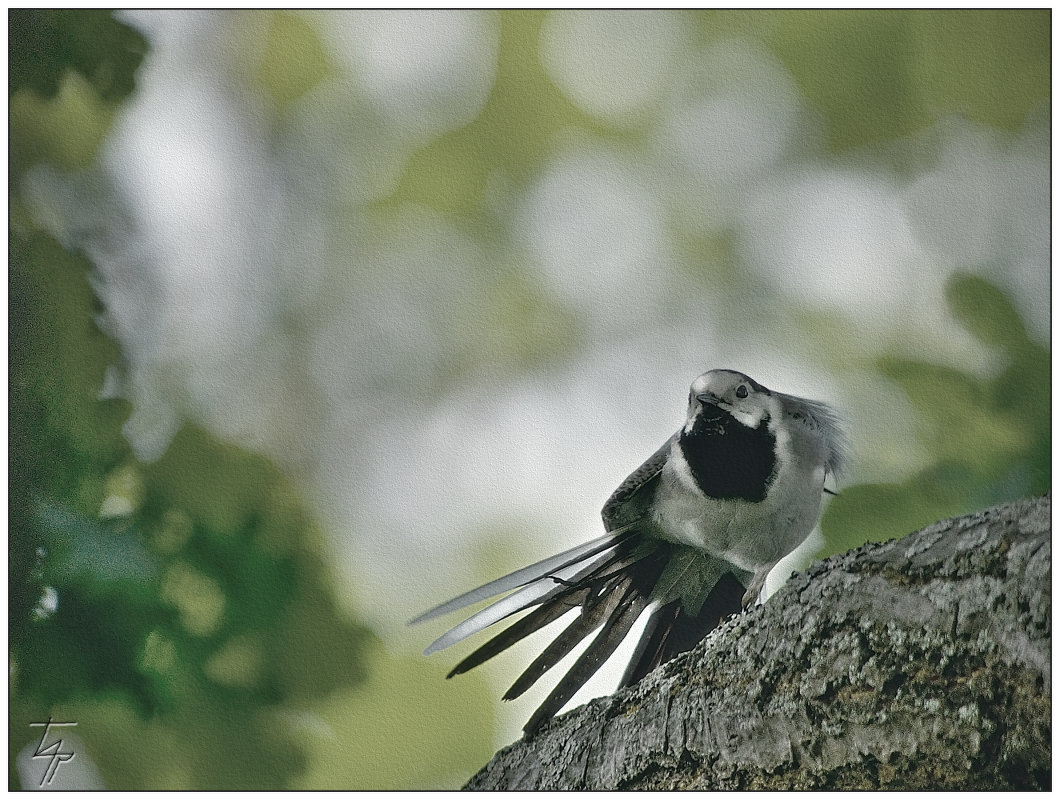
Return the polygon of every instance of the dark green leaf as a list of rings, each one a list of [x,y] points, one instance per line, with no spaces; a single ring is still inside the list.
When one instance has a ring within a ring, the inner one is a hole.
[[[946,288],[947,300],[951,311],[960,323],[984,343],[1013,350],[1023,345],[1027,338],[1023,323],[1014,305],[1000,289],[982,277],[959,273],[951,277]]]
[[[147,41],[138,31],[114,19],[112,11],[97,9],[10,9],[9,14],[9,95],[25,87],[45,97],[54,97],[66,72],[74,70],[82,74],[96,89],[103,100],[119,100],[131,93],[135,85],[135,74],[147,50]]]
[[[75,582],[85,584],[111,584],[121,581],[144,585],[156,579],[158,574],[158,560],[147,551],[131,526],[104,522],[90,518],[55,503],[42,503],[38,509],[38,516],[45,535],[45,546],[49,551],[45,560],[44,579],[56,585],[67,585]]]

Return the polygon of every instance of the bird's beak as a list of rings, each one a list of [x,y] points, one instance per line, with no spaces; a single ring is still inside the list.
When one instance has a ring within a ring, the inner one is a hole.
[[[706,404],[717,405],[721,399],[709,391],[705,393],[698,394],[694,397],[702,404]]]

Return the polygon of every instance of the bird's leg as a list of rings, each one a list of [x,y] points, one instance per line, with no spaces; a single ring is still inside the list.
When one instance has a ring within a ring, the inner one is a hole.
[[[742,606],[745,611],[755,604],[764,587],[765,580],[768,574],[775,565],[775,562],[757,570],[744,595],[742,599]]]

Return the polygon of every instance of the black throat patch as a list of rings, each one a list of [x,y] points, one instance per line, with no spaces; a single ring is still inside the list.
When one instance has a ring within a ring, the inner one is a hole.
[[[690,432],[682,432],[679,440],[682,451],[697,485],[707,496],[718,499],[734,499],[756,502],[763,501],[775,477],[776,468],[775,437],[768,427],[768,418],[762,420],[756,429],[748,428],[722,409],[707,404],[701,411]]]

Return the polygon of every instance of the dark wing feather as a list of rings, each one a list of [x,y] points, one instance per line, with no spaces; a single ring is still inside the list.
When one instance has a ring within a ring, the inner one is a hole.
[[[648,459],[622,482],[605,503],[601,512],[606,530],[611,531],[621,526],[630,524],[643,516],[652,495],[659,476],[668,456],[674,437],[671,437]]]
[[[508,690],[502,699],[509,700],[518,697],[590,634],[613,617],[629,591],[643,595],[646,602],[666,563],[669,547],[661,543],[650,549],[643,548],[615,559],[623,562],[618,566],[606,564],[600,566],[576,585],[569,587],[565,593],[557,596],[553,602],[563,602],[567,593],[580,592],[582,610],[579,616],[545,648]],[[561,611],[569,610],[571,606],[567,601]]]
[[[559,595],[500,632],[462,660],[448,673],[447,678],[462,674],[486,661],[575,608],[583,604],[589,596],[590,588],[584,587],[563,595]]]
[[[662,662],[661,654],[670,631],[681,612],[681,600],[679,599],[656,608],[651,614],[635,650],[622,677],[619,688],[630,686],[637,682]]]
[[[499,633],[466,657],[448,673],[447,678],[463,673],[486,661],[577,607],[589,605],[602,586],[606,585],[609,580],[629,570],[632,564],[651,552],[642,548],[640,552],[628,547],[616,547],[616,552],[601,563],[595,563],[570,581],[554,578],[558,584],[555,589],[536,601],[541,605],[532,612]]]
[[[533,685],[545,672],[553,667],[579,643],[611,617],[622,600],[631,583],[629,576],[623,576],[608,586],[595,597],[591,597],[583,606],[581,614],[543,650],[516,680],[503,696],[502,700],[511,700],[517,698]]]
[[[527,735],[533,735],[543,724],[557,713],[612,654],[627,634],[648,603],[648,597],[641,593],[631,578],[622,580],[620,586],[624,586],[619,601],[596,637],[525,725],[524,730]]]
[[[693,616],[685,613],[679,599],[657,608],[652,614],[619,686],[629,686],[637,682],[654,669],[679,654],[692,649],[725,618],[740,611],[745,587],[732,573],[726,573],[718,581],[708,595],[699,613]]]

